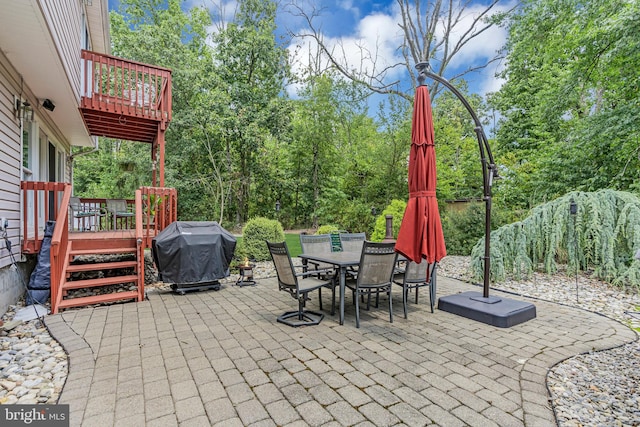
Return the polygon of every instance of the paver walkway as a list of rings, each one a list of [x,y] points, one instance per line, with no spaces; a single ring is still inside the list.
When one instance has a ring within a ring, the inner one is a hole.
[[[182,296],[170,292],[150,293],[148,301],[69,311],[46,318],[51,332],[70,354],[70,372],[59,402],[70,404],[72,426],[207,426],[368,425],[515,426],[548,426],[556,424],[545,384],[547,369],[564,358],[594,349],[605,349],[635,340],[635,334],[624,325],[594,313],[536,300],[537,319],[506,329],[497,328],[437,310],[430,314],[425,291],[419,305],[410,304],[409,320],[403,318],[399,286],[394,289],[394,323],[389,323],[385,304],[362,313],[360,329],[356,329],[350,294],[347,299],[345,325],[339,326],[337,317],[327,314],[321,325],[294,329],[276,322],[277,315],[295,308],[297,304],[287,293],[277,291],[276,279],[263,279],[254,287],[225,286],[219,291],[194,292]],[[474,289],[471,285],[441,277],[438,282],[438,296]],[[316,294],[307,306],[317,309]],[[325,290],[325,308],[331,306]]]

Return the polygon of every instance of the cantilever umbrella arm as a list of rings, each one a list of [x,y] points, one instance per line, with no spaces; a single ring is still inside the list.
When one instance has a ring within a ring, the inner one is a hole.
[[[493,179],[498,177],[498,173],[488,142],[487,138],[480,121],[478,117],[469,103],[461,93],[446,79],[430,71],[430,67],[428,62],[421,62],[415,65],[419,73],[418,80],[420,85],[424,84],[425,77],[428,77],[441,83],[455,94],[463,104],[474,120],[481,160],[483,177],[483,189],[485,205],[485,240],[484,269],[483,298],[489,298],[490,273],[490,244],[491,222],[491,210],[492,200],[491,190]]]

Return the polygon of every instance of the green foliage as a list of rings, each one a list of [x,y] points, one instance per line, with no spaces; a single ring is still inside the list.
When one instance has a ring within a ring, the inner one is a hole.
[[[560,264],[566,264],[569,271],[592,270],[598,278],[620,286],[640,287],[640,262],[633,257],[640,248],[640,198],[630,193],[611,190],[602,190],[595,192],[571,192],[553,201],[535,207],[524,220],[501,227],[491,233],[491,272],[493,280],[502,280],[508,272],[518,277],[529,275],[535,269],[541,269],[549,274],[555,272]],[[477,277],[482,277],[483,268],[484,240],[479,240],[472,252],[472,269]],[[570,214],[570,205],[572,200],[577,204],[576,216]]]
[[[371,241],[382,241],[386,235],[386,215],[393,215],[392,224],[393,237],[396,238],[403,218],[406,205],[405,201],[394,199],[384,210],[381,215],[377,217],[374,230],[370,238]]]
[[[230,22],[227,17],[220,17],[221,30],[211,36],[216,47],[213,51],[214,69],[211,73],[219,78],[218,89],[224,93],[224,99],[209,98],[210,102],[217,104],[213,110],[217,112],[213,122],[216,126],[211,130],[211,154],[223,150],[227,170],[223,180],[232,186],[231,195],[236,216],[240,221],[244,221],[252,214],[261,213],[265,210],[254,210],[250,204],[254,193],[262,194],[276,190],[269,183],[278,178],[276,173],[278,165],[267,164],[268,154],[265,146],[271,141],[287,137],[290,119],[288,104],[283,96],[289,68],[286,50],[277,42],[274,34],[276,13],[276,2],[269,0],[243,0],[238,2],[235,16]],[[260,188],[251,187],[255,176]]]
[[[342,229],[336,225],[330,224],[326,224],[321,226],[317,229],[317,230],[315,234],[329,234],[340,231]]]
[[[368,235],[371,235],[371,230],[374,228],[376,217],[371,214],[371,207],[363,201],[355,200],[350,203],[342,210],[340,223],[344,225],[344,229],[354,233],[360,232],[364,232]]]
[[[448,255],[461,255],[468,256],[478,240],[484,236],[485,230],[485,211],[483,203],[473,202],[466,208],[459,211],[450,211],[442,216],[442,223],[444,236]]]
[[[522,10],[508,22],[509,32],[506,67],[502,74],[506,82],[490,101],[501,115],[497,135],[497,160],[502,164],[501,173],[505,179],[496,183],[496,191],[520,206],[529,207],[574,190],[595,191],[606,188],[626,191],[640,186],[638,174],[629,172],[639,168],[638,147],[640,80],[637,71],[640,67],[640,32],[636,30],[640,21],[640,2],[621,0],[527,0],[522,2]]]
[[[248,221],[243,229],[242,238],[240,246],[236,251],[238,255],[242,258],[246,257],[256,261],[263,261],[270,260],[270,255],[265,241],[277,242],[281,242],[285,240],[285,236],[282,226],[278,221],[261,217],[257,217]]]
[[[439,200],[457,200],[478,197],[482,194],[482,170],[479,157],[477,137],[475,131],[475,124],[465,107],[452,92],[446,91],[439,96],[434,104],[433,111],[437,172],[437,194]],[[461,91],[476,113],[481,117],[484,113],[485,107],[480,97],[475,94],[468,94],[466,82],[456,82],[456,88]]]
[[[446,242],[447,254],[468,256],[480,238],[484,239],[485,231],[485,206],[484,202],[471,202],[465,209],[457,211],[452,210],[446,212],[441,216],[445,241]],[[499,205],[495,204],[492,206],[491,219],[491,229],[493,230],[508,222],[513,216],[513,212],[502,210]]]

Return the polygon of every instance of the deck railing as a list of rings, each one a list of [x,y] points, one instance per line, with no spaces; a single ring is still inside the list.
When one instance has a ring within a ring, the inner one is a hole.
[[[83,92],[82,107],[119,114],[161,121],[167,123],[171,121],[171,71],[167,69],[90,51],[82,50],[83,66]]]
[[[47,221],[56,221],[62,206],[62,202],[65,191],[71,191],[71,186],[66,183],[29,181],[21,181],[23,211],[22,232],[22,251],[28,253],[37,253],[40,249]],[[66,215],[68,202],[67,199],[67,206],[63,208]]]
[[[63,227],[64,233],[91,232],[112,230],[114,222],[112,217],[106,209],[106,198],[80,198],[81,207],[86,211],[102,212],[104,214],[79,218],[69,216],[69,200],[64,198],[67,191],[71,197],[71,186],[67,183],[23,181],[21,184],[23,203],[22,240],[22,252],[30,254],[39,253],[41,246],[47,221],[57,221],[56,228]],[[116,230],[136,230],[138,223],[141,227],[141,236],[144,248],[150,248],[153,237],[177,219],[177,192],[175,188],[155,187],[141,187],[136,193],[140,192],[140,200],[138,205],[135,199],[127,199],[126,203],[131,212],[136,212],[136,216],[128,217],[117,217]]]
[[[140,196],[140,203],[141,209],[136,209],[140,211],[140,219],[136,218],[136,224],[140,220],[143,241],[145,247],[151,247],[151,241],[155,235],[177,219],[177,190],[174,188],[158,187],[141,187],[136,193],[136,204],[138,204],[138,192]]]
[[[68,260],[67,251],[69,238],[68,233],[68,208],[71,195],[71,186],[65,183],[47,182],[23,181],[21,185],[23,201],[22,251],[26,253],[36,253],[40,251],[44,237],[45,226],[48,221],[56,221],[51,238],[50,255],[50,265],[51,301],[56,301],[58,294],[65,262]]]

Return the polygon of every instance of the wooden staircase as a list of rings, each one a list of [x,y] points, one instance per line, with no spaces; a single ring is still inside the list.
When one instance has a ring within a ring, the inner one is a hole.
[[[56,310],[102,303],[129,300],[143,301],[144,297],[144,259],[140,263],[138,257],[140,252],[135,238],[78,239],[70,240],[68,244],[68,260],[57,298]],[[73,292],[82,289],[96,289],[94,295],[74,297]],[[129,287],[127,291],[119,290],[123,285]],[[112,258],[124,258],[113,262]]]
[[[56,221],[51,240],[50,254],[51,278],[51,310],[54,314],[63,309],[124,300],[144,301],[144,252],[151,247],[153,238],[166,227],[177,219],[177,193],[175,189],[162,187],[141,187],[136,191],[134,200],[127,201],[135,215],[117,224],[108,217],[98,217],[94,227],[78,226],[69,217],[69,203],[71,196],[71,185],[64,183],[22,181],[21,186],[24,206],[22,250],[23,254],[35,254],[39,252],[44,238],[44,225],[51,219]],[[80,202],[93,211],[105,209],[106,199],[84,198]],[[89,295],[77,296],[81,289],[92,289]],[[126,291],[115,287],[128,286]],[[95,262],[85,262],[93,257]]]

